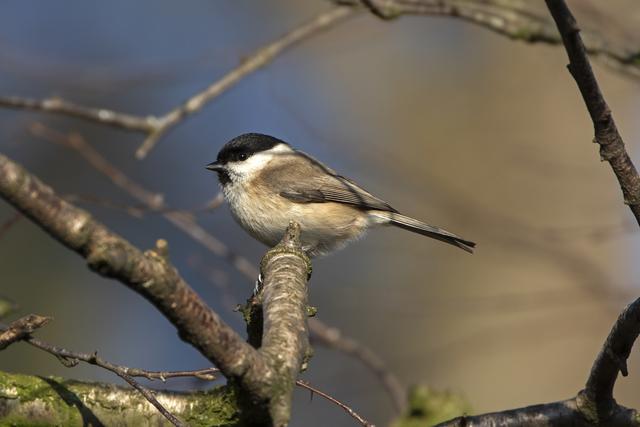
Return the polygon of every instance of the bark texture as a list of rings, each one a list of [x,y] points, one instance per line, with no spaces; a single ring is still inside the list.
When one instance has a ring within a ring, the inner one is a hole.
[[[46,426],[55,425],[68,427],[81,426],[141,426],[168,426],[172,425],[146,399],[135,390],[107,384],[75,381],[52,377],[41,377],[0,372],[0,425],[23,426]],[[220,427],[250,425],[241,419],[238,393],[230,387],[222,386],[207,391],[186,393],[160,391],[155,393],[158,400],[171,412],[192,426],[216,426]]]

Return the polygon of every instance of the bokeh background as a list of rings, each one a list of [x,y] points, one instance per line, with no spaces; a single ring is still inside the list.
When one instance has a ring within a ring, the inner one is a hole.
[[[587,113],[567,69],[562,48],[518,43],[469,24],[448,18],[406,17],[386,23],[364,13],[290,50],[175,128],[143,162],[133,155],[143,136],[78,120],[37,113],[0,109],[0,148],[62,193],[96,197],[123,205],[139,205],[70,150],[32,135],[27,129],[36,121],[63,132],[80,131],[91,145],[142,185],[163,195],[171,207],[190,210],[203,205],[218,194],[217,180],[204,167],[230,137],[253,130],[281,137],[357,181],[404,212],[446,228],[480,243],[473,257],[448,246],[395,229],[381,229],[336,255],[315,261],[310,295],[321,319],[375,349],[405,384],[420,383],[465,395],[476,413],[572,397],[582,386],[594,358],[619,311],[638,294],[638,235],[609,166],[600,162]],[[81,103],[144,115],[164,113],[237,65],[244,56],[331,6],[325,1],[154,0],[101,2],[24,0],[5,2],[0,15],[0,94],[36,97],[59,96]],[[123,286],[90,273],[82,260],[24,219],[3,233],[0,240],[0,295],[19,303],[21,311],[53,316],[56,320],[37,334],[44,339],[75,350],[99,352],[106,360],[149,369],[192,369],[208,366],[204,358],[177,338],[174,328],[146,302]],[[153,212],[137,219],[118,209],[82,202],[96,217],[140,247],[151,248],[158,237],[169,240],[171,258],[189,283],[236,329],[244,330],[241,317],[230,308],[246,299],[254,285]],[[380,426],[393,417],[393,407],[378,381],[360,364],[342,354],[319,347],[304,379],[341,399]],[[571,2],[582,25],[596,28],[613,43],[636,44],[640,9],[633,1]],[[596,64],[596,71],[632,156],[637,157],[639,83]],[[22,344],[0,352],[0,370],[117,382],[110,373],[87,365],[67,370],[55,358]],[[233,249],[256,264],[266,249],[243,233],[224,206],[212,212],[196,213],[199,222]],[[336,406],[297,390],[293,426],[351,426],[355,423]],[[630,359],[630,378],[618,381],[615,397],[623,404],[639,408],[638,376],[640,360],[635,351]],[[0,201],[0,222],[14,217],[12,207]],[[204,387],[186,379],[166,384],[171,388]]]

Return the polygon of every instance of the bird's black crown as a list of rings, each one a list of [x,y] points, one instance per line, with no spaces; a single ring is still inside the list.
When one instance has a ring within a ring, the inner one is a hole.
[[[243,160],[256,153],[268,150],[279,144],[289,145],[286,142],[268,135],[256,133],[247,133],[234,138],[225,144],[219,152],[217,156],[217,163],[221,164],[225,164],[229,162]]]

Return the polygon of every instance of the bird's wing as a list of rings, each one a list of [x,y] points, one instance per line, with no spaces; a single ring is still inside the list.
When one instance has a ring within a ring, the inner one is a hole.
[[[304,169],[304,174],[299,176],[305,176],[304,180],[294,181],[282,178],[278,180],[279,195],[297,203],[321,203],[332,202],[350,205],[363,210],[379,210],[393,212],[398,212],[386,202],[376,197],[345,177],[335,174],[335,172],[309,156],[305,155],[308,161]]]

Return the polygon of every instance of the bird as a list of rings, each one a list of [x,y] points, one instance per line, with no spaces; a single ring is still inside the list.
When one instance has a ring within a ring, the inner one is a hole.
[[[353,181],[339,174],[311,156],[294,148],[286,142],[269,135],[257,133],[246,133],[231,139],[220,149],[214,162],[208,164],[206,168],[217,173],[224,197],[230,208],[233,217],[250,236],[272,248],[282,239],[291,220],[297,222],[301,229],[300,241],[303,251],[310,257],[327,255],[364,236],[368,229],[379,226],[390,225],[438,240],[472,253],[476,244],[448,231],[402,214],[386,202],[367,191]]]

